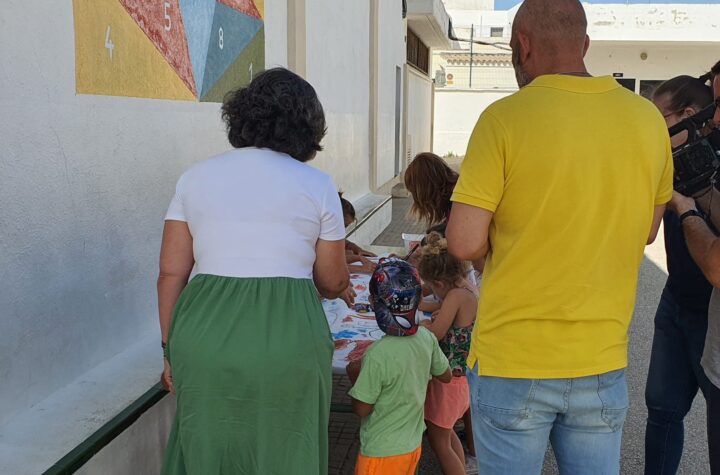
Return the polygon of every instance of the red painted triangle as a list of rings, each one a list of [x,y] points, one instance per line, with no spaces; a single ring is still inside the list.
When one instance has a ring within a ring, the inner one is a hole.
[[[218,2],[236,10],[246,15],[254,17],[258,19],[262,20],[262,17],[252,0],[217,0]]]
[[[150,2],[146,0],[119,0],[122,5],[160,52],[196,97],[198,94],[195,82],[181,11],[178,0],[157,0]]]

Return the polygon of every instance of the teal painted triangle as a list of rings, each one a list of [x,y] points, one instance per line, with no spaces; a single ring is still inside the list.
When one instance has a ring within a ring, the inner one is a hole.
[[[251,42],[247,46],[236,60],[215,83],[213,87],[206,95],[201,97],[201,102],[222,102],[227,93],[249,83],[254,75],[256,75],[264,70],[265,66],[264,43],[265,45],[264,28],[262,28]]]
[[[213,87],[216,81],[220,79],[225,72],[237,59],[263,26],[263,21],[241,13],[223,4],[217,3],[215,9],[213,23],[211,31],[201,92],[200,97],[205,96]]]
[[[211,34],[216,2],[215,0],[179,0],[190,56],[197,91],[199,96],[202,90],[202,86],[207,58],[208,47]]]

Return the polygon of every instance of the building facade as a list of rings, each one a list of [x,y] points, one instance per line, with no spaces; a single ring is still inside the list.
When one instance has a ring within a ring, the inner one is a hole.
[[[432,86],[428,71],[432,47],[449,48],[447,15],[441,0],[368,0],[348,2],[329,0],[170,0],[150,3],[137,0],[76,0],[64,2],[5,1],[0,16],[0,108],[0,138],[4,146],[0,163],[0,277],[4,283],[0,298],[0,473],[41,473],[156,383],[162,366],[155,294],[157,264],[164,215],[180,174],[192,164],[229,148],[218,104],[225,93],[266,67],[283,66],[298,72],[315,87],[325,110],[328,128],[323,150],[311,164],[329,173],[361,213],[381,204],[405,166],[408,136],[424,150],[432,147]],[[85,473],[156,473],[172,414],[172,399],[168,399],[141,418],[147,430],[131,429]],[[364,234],[368,241],[390,221],[390,205],[377,211]],[[424,72],[416,56],[409,65],[407,37],[411,35],[425,46]],[[28,34],[28,18],[36,33]]]
[[[588,20],[588,29],[591,45],[586,57],[586,64],[593,75],[614,75],[621,84],[639,94],[648,95],[659,82],[681,74],[700,76],[720,58],[720,4],[596,4],[584,3]],[[434,51],[433,68],[436,82],[435,107],[434,152],[443,155],[463,155],[471,132],[480,113],[491,103],[517,90],[509,47],[513,19],[518,7],[505,11],[448,8],[453,22],[454,36],[465,41],[454,41],[452,50]],[[488,44],[474,44],[471,52],[469,38]]]

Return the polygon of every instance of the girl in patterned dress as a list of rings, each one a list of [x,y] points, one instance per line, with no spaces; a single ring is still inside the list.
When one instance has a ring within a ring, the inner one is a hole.
[[[447,242],[439,233],[433,232],[427,237],[427,244],[422,249],[418,265],[419,272],[424,282],[441,301],[441,308],[429,319],[420,323],[435,334],[439,341],[440,347],[448,358],[454,378],[450,384],[440,385],[433,381],[429,382],[425,408],[425,416],[429,439],[431,446],[439,458],[443,471],[446,475],[465,474],[465,458],[461,441],[453,430],[456,421],[462,418],[469,407],[470,401],[468,385],[465,375],[465,363],[470,347],[470,339],[477,312],[477,290],[467,279],[467,265],[448,253]],[[471,427],[466,427],[466,432],[471,433]]]

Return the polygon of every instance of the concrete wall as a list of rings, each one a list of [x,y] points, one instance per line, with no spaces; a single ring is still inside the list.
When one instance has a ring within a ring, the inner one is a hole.
[[[414,70],[413,67],[408,65],[407,68],[407,80],[408,88],[407,95],[408,99],[407,118],[407,151],[406,159],[412,159],[416,154],[428,151],[432,151],[433,104],[433,83],[427,76]]]
[[[77,471],[75,475],[98,475],[157,474],[161,472],[163,457],[176,407],[175,397],[168,395],[145,413],[129,428],[99,452]]]
[[[593,41],[586,57],[586,62],[591,73],[595,75],[610,75],[614,73],[623,73],[623,77],[636,79],[636,92],[640,92],[640,80],[654,81],[667,79],[682,74],[697,76],[704,74],[712,65],[720,59],[720,50],[716,44],[687,44]],[[516,86],[513,68],[484,68],[478,67],[473,69],[473,84],[480,84],[488,86],[494,84],[506,90],[497,92],[441,88],[436,89],[435,97],[434,152],[440,155],[452,153],[460,155],[464,154],[469,138],[478,116],[490,103],[511,93],[510,86]],[[467,80],[468,68],[448,66],[445,72],[454,74],[456,86]],[[642,59],[641,53],[647,54],[646,59]]]
[[[72,2],[34,2],[7,0],[3,4],[0,34],[0,57],[4,66],[0,71],[0,139],[4,146],[0,163],[0,227],[1,232],[0,277],[4,287],[0,295],[0,326],[0,425],[16,412],[25,410],[94,366],[120,352],[146,334],[158,333],[154,285],[163,217],[179,174],[194,162],[227,148],[217,104],[75,94],[75,58]],[[27,35],[28,17],[42,34]],[[268,29],[278,28],[269,21]],[[277,63],[283,58],[268,58]]]
[[[406,59],[405,26],[402,16],[402,1],[391,2],[379,0],[378,8],[377,103],[377,122],[376,179],[375,184],[379,187],[386,183],[395,176],[396,146],[396,101],[399,101],[400,121],[400,131],[403,131],[402,114],[403,107],[402,74],[403,66]],[[396,96],[396,84],[398,67],[400,71],[400,94]],[[402,137],[397,137],[401,140],[398,146],[401,157],[403,148]]]
[[[6,66],[0,69],[0,139],[4,146],[0,163],[0,247],[0,277],[2,281],[0,338],[0,425],[146,335],[159,335],[155,301],[157,261],[163,217],[179,174],[193,163],[228,148],[217,103],[76,95],[73,2],[33,2],[6,0],[0,22],[0,58]],[[326,149],[312,164],[329,172],[352,200],[369,191],[369,66],[369,2],[336,2],[332,0],[307,0],[307,78],[316,86],[328,117],[328,135],[324,142]],[[404,44],[399,2],[391,7],[384,2],[379,14],[382,29],[395,28],[382,36],[382,100],[379,179],[386,180],[394,166],[394,127],[395,65],[404,63]],[[287,0],[265,0],[266,65],[287,65]],[[31,17],[39,34],[28,35],[26,19]],[[329,41],[335,54],[327,54]]]
[[[451,10],[494,10],[494,0],[443,0],[445,5],[446,9]]]
[[[701,44],[683,43],[679,44],[665,43],[646,43],[634,42],[622,43],[603,41],[592,42],[586,57],[586,62],[589,69],[594,75],[601,75],[617,73],[623,73],[625,78],[633,78],[641,80],[664,80],[682,74],[697,76],[701,75],[708,71],[711,66],[720,59],[720,42],[713,44]]]
[[[588,20],[588,33],[592,39],[618,41],[676,41],[687,42],[720,41],[720,5],[709,1],[704,4],[642,4],[584,4]]]
[[[323,143],[325,150],[319,154],[314,164],[332,175],[351,201],[369,191],[369,134],[368,130],[369,98],[369,2],[338,2],[331,0],[307,0],[306,7],[307,29],[307,79],[316,89],[325,109],[328,133]],[[328,54],[328,41],[332,41],[332,51],[343,52],[339,54]]]
[[[433,152],[441,156],[451,153],[464,156],[470,136],[479,116],[484,109],[492,103],[510,94],[512,92],[502,92],[475,90],[451,90],[438,88],[435,92],[435,109],[434,113],[435,121]]]

